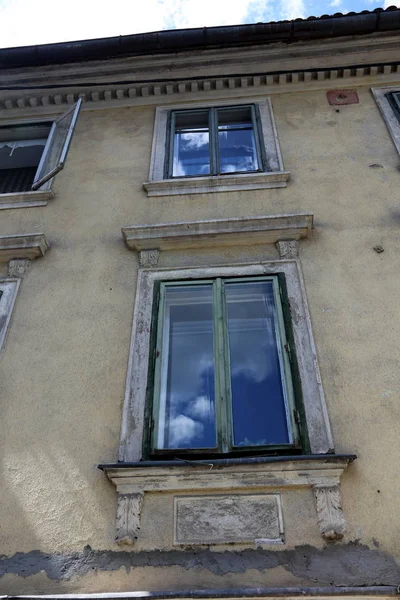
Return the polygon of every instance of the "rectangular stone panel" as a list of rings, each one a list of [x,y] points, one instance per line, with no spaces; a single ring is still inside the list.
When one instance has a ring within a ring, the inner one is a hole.
[[[277,543],[283,542],[283,525],[280,494],[257,494],[249,495],[236,495],[186,496],[175,496],[174,501],[174,510],[175,544],[244,543],[244,542]]]

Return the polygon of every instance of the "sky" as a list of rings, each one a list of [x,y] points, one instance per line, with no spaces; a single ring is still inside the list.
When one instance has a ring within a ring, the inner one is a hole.
[[[400,5],[400,0],[145,0],[71,0],[67,2],[59,0],[0,0],[0,48],[125,35],[167,29],[239,24],[288,19],[351,11],[372,10],[380,6],[384,8],[394,4]]]

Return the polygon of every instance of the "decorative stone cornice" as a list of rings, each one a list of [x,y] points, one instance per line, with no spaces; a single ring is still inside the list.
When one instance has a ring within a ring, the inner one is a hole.
[[[111,106],[126,106],[141,101],[151,102],[151,98],[157,101],[161,97],[179,96],[196,94],[197,98],[204,92],[221,92],[225,90],[241,90],[247,93],[250,89],[254,95],[258,87],[260,93],[270,93],[274,88],[299,84],[308,85],[320,82],[323,87],[346,85],[346,80],[359,79],[370,77],[376,78],[400,73],[400,63],[384,64],[352,67],[300,70],[292,70],[274,73],[242,74],[235,76],[221,76],[198,78],[176,78],[169,81],[155,79],[136,83],[131,82],[114,84],[108,83],[101,85],[94,82],[65,88],[57,88],[57,84],[43,92],[33,88],[29,95],[25,90],[18,94],[7,94],[0,99],[0,110],[4,110],[5,114],[13,112],[32,114],[38,111],[52,113],[59,111],[67,105],[73,105],[79,98],[83,99],[85,108],[107,108]]]
[[[0,262],[6,262],[17,259],[27,259],[31,260],[43,256],[49,250],[50,246],[44,234],[40,233],[35,233],[31,234],[22,234],[3,236],[0,237]]]
[[[165,250],[217,246],[223,245],[228,246],[275,243],[281,240],[298,240],[309,236],[313,225],[313,213],[297,213],[299,214],[275,215],[247,218],[220,219],[199,221],[128,226],[122,228],[122,234],[125,242],[129,249],[138,251],[154,249]]]

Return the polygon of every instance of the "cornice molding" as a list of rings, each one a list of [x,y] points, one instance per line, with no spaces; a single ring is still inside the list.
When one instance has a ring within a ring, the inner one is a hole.
[[[34,89],[29,93],[22,89],[20,94],[16,93],[0,99],[0,114],[4,119],[8,115],[39,114],[60,112],[65,106],[74,104],[81,97],[86,109],[126,106],[138,103],[152,103],[162,97],[167,97],[199,95],[209,92],[220,92],[238,90],[246,93],[251,89],[253,93],[265,93],[268,87],[268,94],[276,88],[301,86],[309,86],[318,83],[324,87],[343,86],[342,82],[348,80],[373,78],[374,85],[382,78],[400,73],[400,62],[376,65],[366,65],[355,67],[332,68],[289,71],[278,73],[243,74],[235,76],[222,76],[173,79],[169,81],[151,80],[144,83],[99,84],[95,82],[64,89],[57,88],[42,90]]]
[[[17,259],[27,259],[31,260],[43,256],[49,250],[50,245],[43,233],[34,233],[32,234],[21,234],[4,236],[0,236],[0,262],[6,262]]]
[[[122,232],[123,238],[129,249],[139,251],[153,249],[165,250],[217,246],[221,245],[228,246],[275,243],[281,240],[297,240],[308,237],[311,231],[313,223],[313,213],[299,213],[298,214],[276,215],[247,218],[220,219],[188,222],[167,223],[151,225],[139,225],[123,227]]]

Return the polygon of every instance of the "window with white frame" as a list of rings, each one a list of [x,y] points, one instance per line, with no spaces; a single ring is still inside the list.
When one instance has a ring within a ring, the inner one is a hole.
[[[316,356],[301,273],[295,261],[274,261],[260,264],[205,268],[143,269],[139,271],[128,375],[121,436],[120,461],[124,462],[189,455],[193,458],[219,455],[328,453],[334,450]]]
[[[209,105],[194,103],[170,107],[157,107],[156,112],[149,180],[143,184],[149,196],[155,196],[237,190],[263,189],[273,187],[285,187],[290,174],[284,170],[270,99],[249,99],[249,101],[235,104],[225,101],[217,101]]]
[[[81,105],[81,99],[53,122],[40,122],[25,124],[17,124],[0,127],[0,194],[17,193],[49,189],[52,179],[64,166]]]

